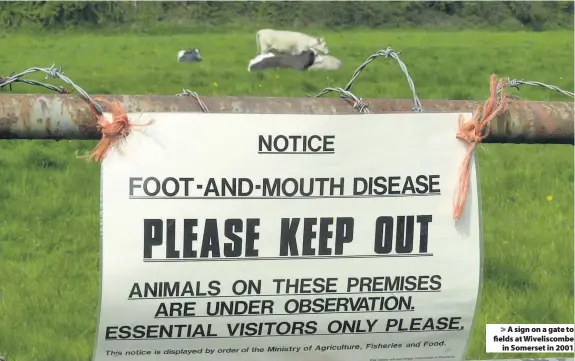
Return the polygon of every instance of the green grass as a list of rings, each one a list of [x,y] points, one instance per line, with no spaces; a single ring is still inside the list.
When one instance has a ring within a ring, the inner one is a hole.
[[[573,33],[406,32],[353,31],[332,33],[323,32],[334,55],[340,57],[344,65],[338,72],[299,73],[283,71],[262,73],[248,73],[245,68],[255,52],[254,31],[222,35],[134,36],[58,35],[12,36],[0,39],[0,62],[3,75],[32,66],[64,65],[64,72],[91,93],[140,94],[176,94],[186,87],[202,95],[300,96],[315,93],[327,86],[344,86],[355,68],[373,52],[390,46],[401,53],[422,99],[486,99],[490,73],[514,78],[540,81],[573,90]],[[81,361],[90,359],[95,338],[99,285],[99,165],[75,159],[76,151],[92,149],[94,141],[0,141],[0,291],[4,296],[0,301],[0,352],[14,361]],[[574,323],[573,147],[562,145],[487,145],[478,149],[482,189],[485,253],[484,286],[477,320],[468,354],[469,359],[559,356],[540,354],[485,354],[485,323]],[[373,62],[358,80],[352,91],[360,97],[410,98],[409,88],[397,64],[390,59]],[[175,64],[176,51],[199,46],[206,61],[200,64]],[[551,91],[524,87],[520,93],[523,98],[537,100],[569,100]],[[14,91],[36,93],[44,90],[17,84]]]

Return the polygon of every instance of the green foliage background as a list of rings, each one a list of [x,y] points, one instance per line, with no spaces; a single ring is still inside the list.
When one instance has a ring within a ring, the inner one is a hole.
[[[573,28],[574,1],[526,2],[518,1],[496,2],[447,2],[431,1],[409,2],[318,1],[298,2],[285,1],[275,2],[182,1],[160,2],[127,1],[107,2],[73,2],[39,1],[13,2],[1,1],[0,6],[0,27],[4,30],[22,30],[86,28],[99,28],[103,30],[126,30],[140,32],[186,30],[191,32],[214,31],[248,25],[255,27],[270,26],[292,28],[296,27],[341,28],[352,27],[389,28],[493,28],[509,30],[530,30],[539,31],[555,29]]]

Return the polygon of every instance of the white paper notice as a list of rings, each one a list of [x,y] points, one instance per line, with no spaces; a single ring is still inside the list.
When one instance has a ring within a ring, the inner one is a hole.
[[[433,113],[333,115],[149,113],[129,115],[131,119],[154,120],[145,130],[133,130],[120,152],[111,152],[102,165],[102,282],[100,315],[95,360],[296,361],[326,360],[339,361],[462,359],[468,342],[481,280],[481,228],[477,178],[473,159],[470,171],[470,188],[463,217],[457,222],[452,219],[453,200],[467,146],[456,138],[458,114]]]

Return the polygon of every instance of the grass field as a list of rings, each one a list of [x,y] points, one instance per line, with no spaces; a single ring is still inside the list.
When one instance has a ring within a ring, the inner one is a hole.
[[[422,99],[486,99],[490,74],[549,83],[573,91],[573,32],[509,33],[463,32],[456,33],[351,31],[347,32],[323,32],[332,53],[343,61],[343,68],[336,72],[299,73],[283,71],[262,73],[248,73],[245,68],[255,52],[254,35],[251,31],[239,34],[190,36],[113,36],[45,34],[5,36],[0,41],[0,60],[2,76],[33,66],[63,65],[65,73],[91,93],[140,94],[176,94],[186,87],[202,95],[236,95],[299,96],[316,93],[324,87],[345,85],[356,67],[375,51],[390,46],[401,53]],[[0,141],[0,294],[0,352],[12,361],[83,361],[91,358],[96,328],[99,285],[99,165],[75,159],[76,150],[90,150],[96,143],[89,141]],[[485,251],[484,289],[467,359],[560,356],[539,354],[485,354],[485,323],[574,323],[573,147],[564,145],[487,145],[478,149],[481,178]],[[361,75],[352,91],[360,97],[411,98],[403,73],[392,60],[377,60]],[[205,60],[202,64],[175,64],[178,49],[200,47]],[[548,90],[523,88],[520,93],[523,98],[535,100],[570,100]],[[44,90],[15,84],[15,92],[39,93]]]

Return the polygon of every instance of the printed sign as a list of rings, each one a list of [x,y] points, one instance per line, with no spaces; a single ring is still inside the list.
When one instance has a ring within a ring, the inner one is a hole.
[[[95,360],[151,360],[340,361],[462,359],[470,333],[480,287],[481,237],[480,209],[475,163],[471,161],[471,184],[463,217],[457,222],[452,219],[453,200],[467,146],[455,138],[458,114],[428,114],[342,115],[150,113],[129,115],[131,119],[154,120],[154,124],[130,134],[120,152],[111,152],[102,164],[102,282],[99,326]]]

